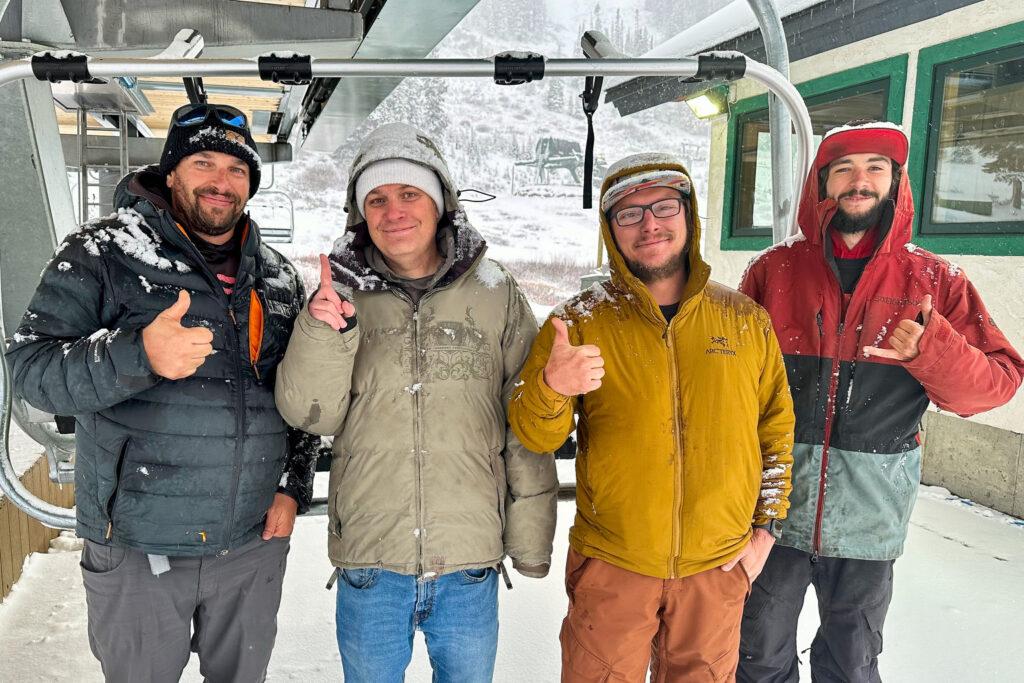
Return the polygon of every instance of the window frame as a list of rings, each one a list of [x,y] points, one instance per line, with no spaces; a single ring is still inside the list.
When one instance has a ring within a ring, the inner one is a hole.
[[[918,61],[916,91],[913,130],[920,131],[916,144],[912,141],[908,165],[915,202],[914,240],[918,245],[937,253],[1017,256],[1024,255],[1024,221],[977,222],[973,223],[933,223],[930,216],[935,187],[934,175],[938,151],[938,125],[942,107],[942,82],[949,73],[994,61],[1005,55],[1024,58],[1024,21],[1009,26],[956,39],[920,50]]]
[[[885,91],[885,120],[902,123],[909,55],[905,53],[882,60],[795,84],[802,97],[813,104],[829,101],[830,97],[844,97],[864,92],[866,88],[874,89],[879,82],[888,82]],[[733,224],[736,214],[739,177],[739,147],[743,121],[758,113],[766,112],[768,105],[767,93],[738,101],[730,107],[728,122],[726,163],[725,167],[720,246],[722,251],[743,251],[760,250],[771,246],[772,237],[767,235],[734,234]],[[798,202],[802,183],[799,183],[794,201]]]

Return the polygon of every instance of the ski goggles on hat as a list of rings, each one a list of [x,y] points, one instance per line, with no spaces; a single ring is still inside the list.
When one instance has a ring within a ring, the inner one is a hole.
[[[197,103],[182,106],[172,114],[170,123],[171,127],[189,127],[205,123],[214,118],[225,125],[240,129],[247,129],[247,117],[241,110],[227,105],[216,105],[205,103]]]
[[[689,197],[691,190],[690,179],[682,172],[671,170],[656,170],[638,174],[625,176],[610,186],[602,198],[601,209],[605,213],[619,201],[630,194],[655,187],[667,187],[679,191],[683,197]]]

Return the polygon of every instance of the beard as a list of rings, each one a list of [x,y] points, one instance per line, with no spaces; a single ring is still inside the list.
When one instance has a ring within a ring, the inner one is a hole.
[[[179,182],[174,182],[172,189],[172,204],[188,228],[199,234],[215,237],[225,234],[234,228],[242,214],[244,207],[240,197],[232,193],[224,193],[210,187],[202,187],[189,190]],[[205,195],[229,198],[232,202],[232,209],[221,213],[214,213],[203,208],[200,203],[200,198]]]
[[[684,248],[682,252],[659,266],[652,266],[622,257],[631,273],[646,285],[673,277],[686,270],[688,259],[688,248]]]
[[[857,234],[868,230],[877,226],[882,215],[884,203],[879,194],[866,190],[854,190],[838,196],[835,200],[838,202],[845,197],[856,196],[872,197],[876,199],[876,204],[864,214],[856,216],[849,214],[839,205],[831,223],[832,228],[843,234]]]

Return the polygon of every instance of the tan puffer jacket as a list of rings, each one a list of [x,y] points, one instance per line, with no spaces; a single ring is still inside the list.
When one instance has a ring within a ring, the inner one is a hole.
[[[302,311],[277,376],[276,395],[278,408],[290,424],[314,433],[335,436],[329,495],[329,556],[337,568],[375,566],[404,574],[427,575],[495,565],[507,554],[521,574],[543,577],[548,571],[555,525],[557,479],[552,455],[529,452],[507,428],[506,407],[520,369],[538,329],[528,303],[511,276],[495,262],[484,257],[485,242],[467,220],[434,143],[408,126],[393,124],[374,131],[356,157],[350,177],[355,179],[366,165],[396,155],[427,165],[439,175],[445,190],[446,208],[441,226],[454,234],[442,275],[417,302],[367,264],[366,251],[373,248],[349,186],[349,225],[330,256],[336,287],[355,304],[358,320],[355,330],[341,334]]]

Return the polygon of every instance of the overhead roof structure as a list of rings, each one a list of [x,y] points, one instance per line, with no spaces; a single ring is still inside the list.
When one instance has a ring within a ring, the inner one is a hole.
[[[777,0],[790,57],[793,62],[931,18],[961,7],[973,4],[981,0],[908,0],[904,3],[885,0]],[[756,21],[747,0],[735,0],[726,6],[649,51],[644,57],[688,56],[709,51],[740,51],[754,59],[764,60],[764,44]],[[682,100],[694,93],[705,90],[714,83],[687,83],[675,78],[642,77],[627,80],[608,88],[606,98],[624,116],[667,102]]]
[[[202,36],[202,57],[252,57],[269,52],[298,52],[318,58],[424,58],[463,18],[479,0],[438,0],[427,3],[416,0],[174,0],[0,0],[0,37],[8,47],[20,42],[107,57],[153,57],[165,49],[182,29],[191,29]],[[309,85],[282,86],[252,78],[210,78],[204,82],[210,100],[234,106],[249,114],[267,161],[286,160],[302,148],[333,153],[402,79],[358,80],[317,79]],[[132,84],[132,89],[148,106],[147,111],[129,115],[133,136],[164,139],[172,111],[189,100],[182,81],[168,78],[146,78]],[[60,106],[55,98],[56,119],[63,136],[74,136],[78,129],[76,111]],[[148,163],[159,145],[132,141],[132,164]],[[63,140],[66,151],[74,147],[71,140]]]

